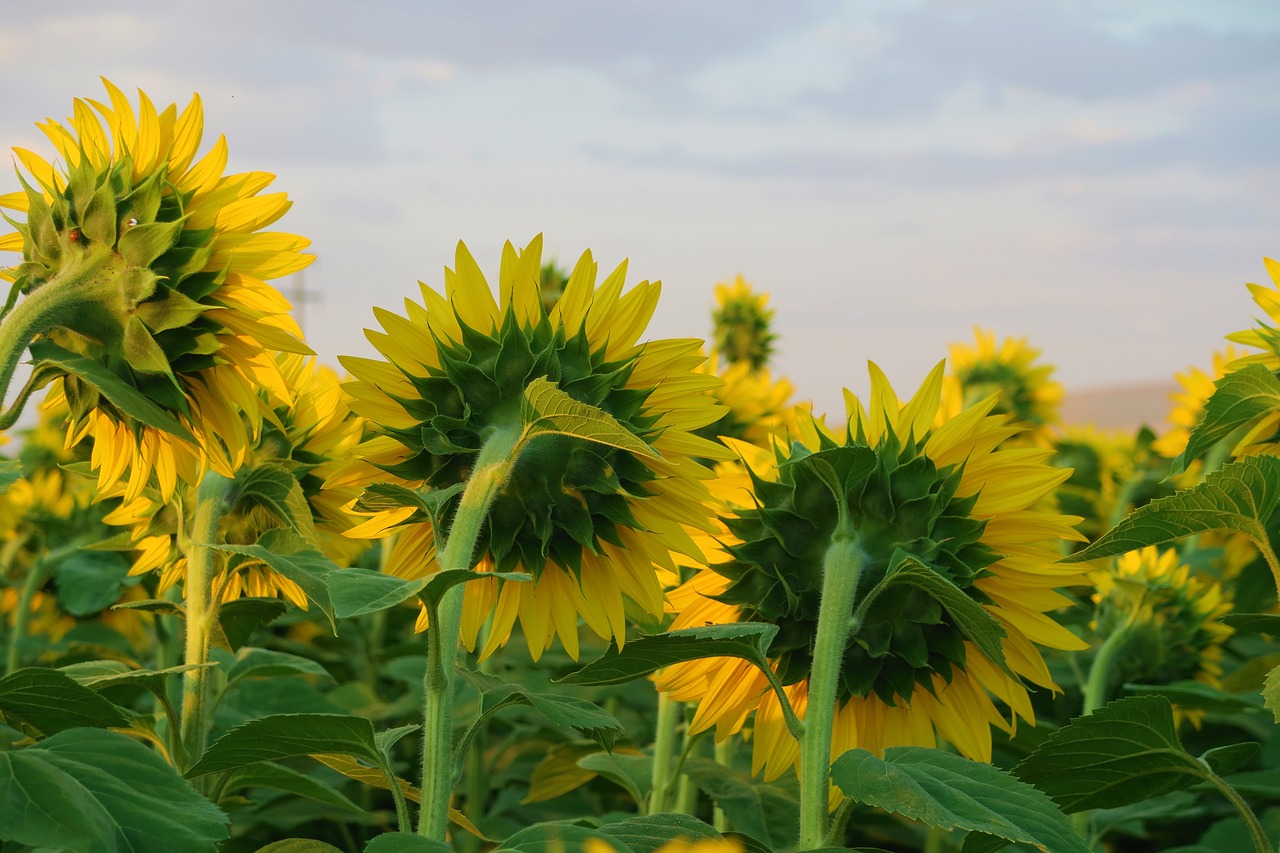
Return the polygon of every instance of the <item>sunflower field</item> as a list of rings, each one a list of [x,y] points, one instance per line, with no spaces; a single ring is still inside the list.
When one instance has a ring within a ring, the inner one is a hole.
[[[274,282],[308,266],[308,239],[272,229],[292,205],[267,172],[227,173],[227,141],[207,142],[200,98],[163,108],[106,82],[105,98],[76,100],[69,120],[41,122],[48,151],[15,150],[19,174],[0,204],[12,229],[0,237],[0,275],[12,284],[0,318],[0,427],[10,432],[0,468],[0,851],[367,853],[766,853],[770,851],[1276,851],[1280,829],[1280,328],[1280,263],[1265,261],[1271,284],[1248,284],[1262,318],[1183,375],[1166,431],[1110,432],[1060,421],[1063,390],[1030,342],[977,328],[913,388],[894,388],[874,362],[865,399],[846,391],[844,412],[814,412],[770,366],[777,341],[767,297],[741,278],[716,286],[707,341],[646,336],[662,288],[583,252],[569,267],[544,258],[541,237],[500,247],[488,274],[461,242],[443,280],[419,284],[398,308],[373,307],[372,356],[318,364]]]

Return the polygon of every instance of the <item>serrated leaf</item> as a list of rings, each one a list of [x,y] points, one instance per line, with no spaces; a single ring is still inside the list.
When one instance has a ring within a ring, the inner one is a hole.
[[[326,805],[364,815],[365,809],[328,784],[291,768],[270,762],[264,762],[246,766],[232,772],[223,787],[224,794],[247,788],[268,788],[298,795]]]
[[[672,842],[678,840],[694,843],[705,840],[718,840],[723,836],[711,826],[693,816],[674,813],[661,813],[630,818],[605,824],[601,827],[610,837],[622,842],[635,853],[652,853]]]
[[[1188,465],[1238,428],[1280,407],[1280,381],[1270,370],[1259,364],[1251,364],[1227,374],[1214,382],[1215,389],[1205,402],[1201,421],[1192,429],[1185,450],[1173,461],[1173,474],[1184,472]]]
[[[0,680],[0,714],[12,725],[19,721],[49,736],[66,730],[83,727],[103,728],[128,725],[128,721],[115,705],[100,696],[92,689],[78,683],[68,675],[53,669],[31,667],[19,670]]]
[[[79,551],[58,562],[54,575],[59,605],[73,616],[81,617],[97,613],[109,607],[119,599],[125,587],[129,572],[129,564],[120,553],[105,551]]]
[[[169,433],[189,442],[196,443],[192,433],[175,418],[135,388],[95,361],[76,354],[59,346],[48,340],[42,339],[30,345],[31,360],[37,367],[43,364],[52,365],[78,378],[98,391],[121,412],[145,424]]]
[[[270,678],[296,676],[310,676],[332,681],[332,676],[322,665],[311,659],[283,652],[251,647],[243,647],[237,652],[234,658],[225,668],[228,687],[242,680],[256,678]]]
[[[319,538],[311,508],[294,474],[282,465],[268,462],[259,464],[237,473],[235,481],[237,499],[266,509],[277,519],[287,525],[312,548],[318,548]]]
[[[744,833],[767,842],[770,850],[789,849],[796,843],[799,818],[799,804],[795,796],[781,788],[764,783],[705,758],[692,757],[685,760],[682,768],[684,774],[724,812],[731,826]]]
[[[1088,716],[1080,717],[1053,733],[1015,768],[1017,777],[1042,789],[1068,813],[1102,807],[1116,807],[1190,787],[1206,779],[1207,769],[1183,748],[1177,736],[1171,704],[1163,697],[1149,695],[1114,701]]]
[[[576,401],[546,377],[539,377],[526,386],[522,400],[522,417],[526,427],[525,437],[529,438],[542,434],[562,434],[613,447],[644,457],[661,458],[655,450],[602,409]]]
[[[1006,634],[1002,626],[988,611],[940,573],[904,551],[899,550],[895,554],[884,577],[868,595],[865,604],[873,607],[876,596],[881,590],[896,584],[906,584],[918,588],[940,603],[963,636],[975,645],[985,657],[1012,678],[1018,678],[1009,668],[1005,659],[1002,641]]]
[[[0,752],[0,840],[36,847],[71,850],[83,853],[170,853],[175,850],[212,852],[227,835],[227,816],[195,791],[154,751],[125,736],[97,729],[68,729],[26,749]]]
[[[320,753],[337,753],[349,755],[380,765],[384,760],[376,745],[373,724],[367,718],[335,714],[282,714],[252,720],[230,730],[211,745],[197,763],[187,771],[186,777],[193,778],[260,762]]]
[[[522,685],[504,680],[494,675],[463,669],[458,672],[480,695],[481,717],[487,718],[501,708],[516,704],[529,706],[553,723],[573,729],[596,742],[606,750],[611,750],[617,738],[626,735],[626,729],[617,719],[592,703],[575,697],[533,692]],[[458,754],[463,755],[476,726],[472,726],[458,746]]]
[[[1208,475],[1202,483],[1168,497],[1157,499],[1134,511],[1099,539],[1080,551],[1063,558],[1061,562],[1071,563],[1121,554],[1149,545],[1159,545],[1191,535],[1216,530],[1227,530],[1242,533],[1258,542],[1267,542],[1267,525],[1280,501],[1280,458],[1272,456],[1254,456],[1233,462]]]
[[[846,795],[865,805],[877,807],[942,829],[981,832],[1029,845],[1047,853],[1088,853],[1089,849],[1054,803],[1038,789],[989,764],[973,761],[940,750],[917,747],[890,747],[882,760],[865,750],[855,749],[839,757],[832,766],[832,779]]]
[[[376,836],[366,847],[364,853],[452,853],[452,848],[444,843],[413,834],[400,832],[388,832]]]

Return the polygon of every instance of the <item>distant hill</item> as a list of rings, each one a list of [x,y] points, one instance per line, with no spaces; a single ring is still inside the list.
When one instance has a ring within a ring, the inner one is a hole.
[[[1169,425],[1166,419],[1172,405],[1169,396],[1180,389],[1176,384],[1160,382],[1148,382],[1070,390],[1065,393],[1061,408],[1063,425],[1093,425],[1099,428],[1131,431],[1144,424],[1161,434]]]

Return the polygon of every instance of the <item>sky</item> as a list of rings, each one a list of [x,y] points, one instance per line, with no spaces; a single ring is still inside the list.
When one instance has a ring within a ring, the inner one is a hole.
[[[541,232],[549,255],[569,266],[589,247],[604,272],[628,257],[630,281],[661,279],[664,291],[649,335],[707,337],[715,284],[739,274],[770,295],[780,341],[775,364],[820,411],[838,411],[843,386],[864,393],[868,358],[908,391],[975,326],[1031,340],[1068,389],[1171,380],[1176,371],[1207,363],[1227,332],[1250,327],[1257,312],[1243,283],[1267,280],[1261,259],[1280,251],[1280,3],[1222,0],[775,2],[732,0],[409,2],[85,2],[64,0],[7,7],[0,43],[0,146],[51,150],[32,123],[70,115],[73,97],[103,97],[99,74],[130,92],[142,87],[158,105],[204,98],[207,143],[225,133],[234,170],[270,170],[295,204],[277,228],[310,237],[317,260],[305,274],[302,318],[309,343],[325,361],[373,352],[362,336],[376,305],[398,310],[419,279],[439,288],[460,239],[494,278],[503,241],[522,245]]]

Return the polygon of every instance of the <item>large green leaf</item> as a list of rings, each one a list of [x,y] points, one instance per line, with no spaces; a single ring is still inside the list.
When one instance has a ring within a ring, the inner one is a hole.
[[[117,602],[127,584],[130,566],[123,556],[116,552],[84,550],[76,552],[59,561],[54,575],[59,605],[72,616],[82,617],[100,612]]]
[[[390,832],[379,835],[369,842],[365,849],[364,853],[452,853],[452,848],[445,843],[413,834],[400,832]]]
[[[127,383],[103,365],[65,349],[45,338],[30,345],[31,361],[38,367],[43,364],[52,365],[80,379],[95,388],[121,412],[147,425],[172,434],[190,442],[195,442],[195,438],[184,425],[137,389]]]
[[[1126,693],[1133,695],[1146,695],[1151,694],[1163,696],[1172,703],[1184,709],[1197,709],[1227,712],[1257,712],[1263,709],[1262,703],[1256,694],[1234,694],[1199,682],[1189,681],[1181,681],[1165,685],[1153,685],[1126,683],[1123,687]]]
[[[1125,553],[1146,546],[1167,543],[1190,535],[1217,530],[1236,531],[1262,543],[1268,542],[1268,524],[1280,502],[1280,458],[1273,456],[1255,456],[1233,462],[1208,475],[1202,483],[1168,497],[1157,499],[1131,513],[1111,530],[1086,548],[1064,558],[1062,562],[1076,562]]]
[[[1150,695],[1114,701],[1088,716],[1078,718],[1052,734],[1014,769],[1018,777],[1042,789],[1068,813],[1090,809],[1117,807],[1195,785],[1208,779],[1208,768],[1184,749],[1176,734],[1172,707],[1166,698]]]
[[[255,853],[342,853],[341,849],[324,842],[311,839],[293,838],[274,842],[258,849]]]
[[[710,759],[693,757],[685,760],[682,772],[723,811],[734,829],[768,842],[770,850],[791,848],[796,843],[799,815],[799,803],[793,794],[776,786],[763,783],[749,776],[734,771]]]
[[[49,736],[65,730],[82,727],[95,727],[102,728],[128,725],[127,721],[120,709],[89,687],[83,686],[71,677],[58,670],[32,667],[19,670],[0,680],[0,715],[12,725],[21,722]]]
[[[230,730],[211,745],[200,759],[186,774],[190,778],[235,769],[258,762],[322,753],[334,753],[350,755],[380,766],[385,761],[377,747],[372,723],[367,718],[335,714],[283,714],[252,720]]]
[[[1259,364],[1252,364],[1227,374],[1214,382],[1215,389],[1206,402],[1202,419],[1191,431],[1186,448],[1173,462],[1173,474],[1185,471],[1190,462],[1200,457],[1212,447],[1240,427],[1280,407],[1280,381],[1270,370]]]
[[[495,853],[510,853],[515,850],[521,853],[586,853],[588,842],[603,841],[609,844],[616,853],[636,853],[629,846],[600,829],[595,829],[564,822],[539,823],[521,830],[504,841]]]
[[[226,678],[228,687],[243,679],[285,677],[298,675],[315,677],[332,681],[332,676],[323,666],[311,659],[279,651],[250,647],[242,647],[225,665]]]
[[[716,840],[723,836],[711,826],[693,816],[671,813],[662,813],[638,817],[634,817],[606,824],[602,827],[611,837],[624,843],[635,853],[653,853],[663,846],[677,839],[693,842],[704,840]]]
[[[621,754],[616,755],[603,752],[597,752],[581,757],[577,763],[580,768],[604,777],[624,788],[636,803],[641,807],[649,801],[652,778],[652,759],[649,755]]]
[[[288,606],[286,602],[276,598],[258,598],[248,597],[225,602],[219,607],[219,621],[228,651],[235,651],[245,644],[259,627],[269,624],[287,610]]]
[[[336,622],[327,587],[327,574],[339,569],[334,562],[318,551],[307,548],[301,539],[284,531],[270,531],[255,545],[214,545],[215,550],[249,557],[262,561],[272,569],[299,586],[309,601],[324,613],[332,628],[336,633]]]
[[[643,457],[660,458],[659,454],[649,445],[600,408],[576,401],[546,377],[539,377],[526,386],[522,403],[522,417],[526,427],[524,437],[529,438],[542,434],[562,434],[617,448]]]
[[[224,794],[251,788],[268,788],[298,795],[326,805],[363,815],[365,810],[333,787],[312,777],[291,768],[270,762],[260,762],[239,768],[231,773],[223,787]]]
[[[128,684],[138,684],[154,692],[163,691],[167,679],[191,670],[215,665],[211,663],[175,666],[161,670],[135,669],[122,662],[113,660],[95,660],[82,662],[61,667],[58,671],[68,676],[81,685],[97,690]]]
[[[94,853],[159,853],[212,851],[227,835],[227,817],[215,806],[198,794],[154,751],[123,735],[94,729],[72,729],[21,750],[0,753],[0,840],[38,847]]]
[[[865,805],[877,807],[942,829],[980,832],[1032,846],[1047,853],[1081,853],[1089,851],[1067,819],[1044,793],[994,766],[935,749],[916,747],[893,747],[886,750],[884,760],[863,749],[851,750],[838,758],[832,768],[832,779],[847,796]]]
[[[427,584],[427,578],[408,580],[380,572],[356,568],[347,568],[329,574],[327,578],[329,596],[337,618],[346,619],[381,611],[397,605],[417,595]]]
[[[607,750],[611,750],[617,738],[626,735],[626,729],[616,718],[590,702],[570,696],[534,692],[520,684],[506,681],[496,676],[462,668],[458,673],[480,693],[480,717],[467,732],[458,747],[458,756],[464,755],[467,745],[479,726],[500,709],[514,705],[529,706],[553,723],[572,728],[593,740]]]

